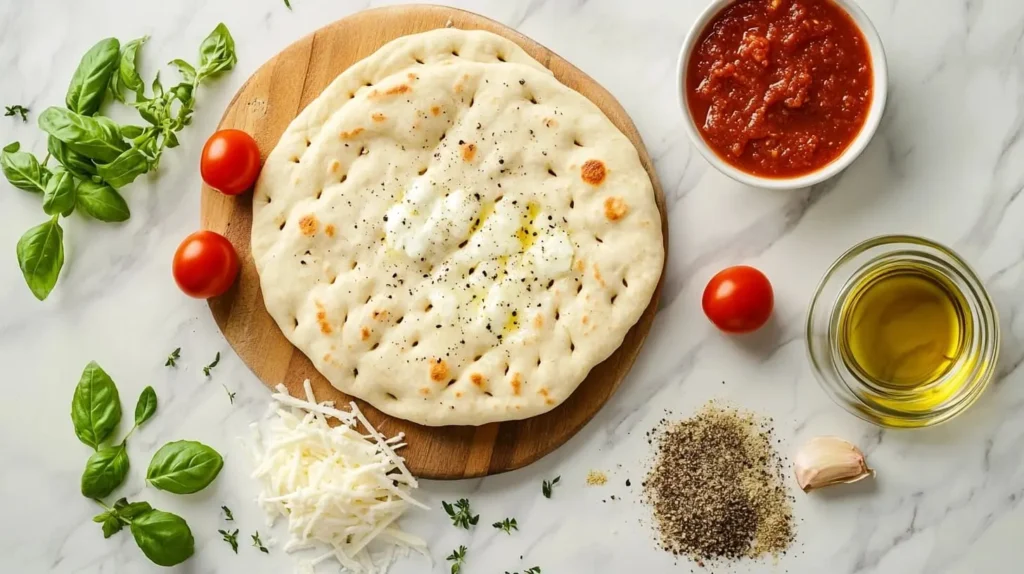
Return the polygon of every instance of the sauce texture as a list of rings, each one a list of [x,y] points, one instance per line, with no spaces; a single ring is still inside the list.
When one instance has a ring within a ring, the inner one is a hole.
[[[813,172],[838,158],[856,137],[864,125],[872,99],[872,71],[867,42],[851,17],[830,0],[740,0],[721,11],[704,29],[690,57],[686,81],[687,102],[703,139],[724,161],[745,172],[762,177],[790,178]]]

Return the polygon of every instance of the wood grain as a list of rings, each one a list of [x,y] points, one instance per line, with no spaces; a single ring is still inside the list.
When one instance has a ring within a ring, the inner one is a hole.
[[[663,195],[651,162],[635,126],[617,101],[592,79],[544,47],[513,30],[481,16],[451,8],[414,5],[367,10],[335,22],[294,43],[258,69],[233,98],[223,117],[219,128],[237,128],[252,134],[258,143],[264,160],[293,118],[341,72],[394,38],[451,25],[464,29],[485,29],[513,40],[553,72],[560,81],[591,99],[635,145],[655,187],[667,249],[667,225]],[[633,363],[654,319],[661,290],[660,283],[648,308],[613,355],[596,367],[568,400],[553,411],[531,419],[471,427],[425,427],[387,416],[360,401],[359,406],[385,435],[405,432],[409,446],[402,451],[412,472],[422,478],[451,479],[482,476],[508,471],[530,464],[565,443],[587,423],[615,391]],[[303,354],[289,343],[265,309],[250,249],[252,213],[251,194],[230,198],[204,186],[201,197],[201,225],[225,235],[237,249],[242,265],[238,282],[227,294],[209,301],[210,309],[227,340],[260,380],[271,387],[284,383],[292,394],[302,395],[302,380],[310,379],[318,399],[345,404],[352,399],[332,387]]]

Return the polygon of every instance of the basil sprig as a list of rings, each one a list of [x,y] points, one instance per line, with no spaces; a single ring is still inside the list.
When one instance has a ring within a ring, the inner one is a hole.
[[[200,45],[198,66],[179,59],[169,62],[180,74],[181,82],[165,88],[158,73],[150,85],[149,94],[138,68],[138,55],[148,36],[122,44],[115,38],[102,39],[83,56],[69,84],[64,107],[51,106],[38,115],[38,126],[48,134],[46,158],[41,163],[34,154],[21,150],[17,141],[0,150],[0,169],[14,187],[43,194],[43,209],[52,219],[28,231],[19,243],[17,254],[27,284],[38,299],[44,300],[54,288],[63,264],[63,230],[58,222],[58,217],[68,217],[75,210],[102,222],[124,222],[130,217],[129,207],[119,191],[142,175],[157,170],[164,150],[179,146],[178,133],[191,122],[195,104],[195,93],[202,82],[233,68],[237,61],[234,41],[226,27],[220,23]],[[123,125],[98,114],[108,95],[136,109],[147,126]],[[51,159],[58,165],[47,167]]]
[[[186,520],[174,514],[154,509],[146,502],[130,502],[121,497],[111,507],[101,501],[124,482],[130,467],[126,442],[133,432],[151,418],[157,410],[157,397],[153,387],[146,387],[140,395],[134,410],[134,424],[125,437],[116,445],[108,442],[121,419],[121,408],[117,388],[110,376],[94,361],[87,365],[76,388],[72,402],[72,419],[78,438],[95,450],[87,463],[81,479],[81,493],[94,500],[105,509],[92,520],[102,525],[103,538],[109,538],[128,526],[136,543],[145,555],[158,566],[174,566],[194,555],[194,538]],[[153,458],[146,478],[156,487],[175,493],[196,493],[211,483],[224,465],[221,455],[208,446],[192,441],[179,441],[165,444]]]

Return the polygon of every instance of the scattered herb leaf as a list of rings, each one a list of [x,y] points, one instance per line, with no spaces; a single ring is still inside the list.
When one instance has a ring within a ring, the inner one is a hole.
[[[284,4],[290,11],[292,8],[290,1],[291,0],[284,0]]]
[[[518,531],[517,522],[515,518],[505,518],[503,521],[494,523],[492,526],[496,529],[504,531],[507,534],[511,534],[511,530],[515,530]]]
[[[544,497],[550,499],[552,494],[552,490],[555,485],[559,483],[560,479],[560,476],[557,476],[551,481],[544,480],[542,486],[542,492]]]
[[[257,548],[264,553],[269,554],[269,550],[264,545],[260,539],[259,532],[257,531],[251,536],[253,543],[252,545]]]
[[[137,544],[146,556],[154,563],[161,566],[173,566],[183,562],[194,554],[194,539],[190,529],[184,519],[171,513],[152,509],[140,514],[130,520],[132,534]]]
[[[81,478],[81,492],[85,497],[99,499],[107,496],[123,483],[129,470],[129,461],[124,442],[115,447],[104,446],[91,455]]]
[[[23,122],[27,122],[27,115],[30,111],[30,109],[20,105],[14,105],[12,106],[5,106],[5,112],[4,116],[11,117],[19,114]]]
[[[168,356],[164,366],[169,367],[176,367],[176,362],[180,357],[180,352],[182,348],[178,347],[171,352]]]
[[[222,529],[217,531],[222,535],[223,540],[228,543],[236,554],[238,553],[238,545],[237,536],[240,530],[236,529],[231,532]]]
[[[135,408],[135,421],[133,429],[139,427],[153,416],[157,408],[157,397],[154,390],[151,386],[147,386],[140,395]]]
[[[225,515],[225,520],[230,521],[234,521],[234,519],[232,511],[226,505],[221,507],[221,508]]]
[[[98,451],[100,444],[109,437],[120,421],[121,417],[121,409],[118,391],[112,379],[94,360],[86,366],[74,391],[71,414],[76,434],[80,441]]]
[[[221,353],[217,352],[214,360],[209,364],[203,367],[203,371],[205,376],[210,377],[212,369],[218,365],[220,360],[220,354]]]
[[[226,392],[229,398],[230,403],[233,404],[234,399],[236,395],[236,393],[235,392],[231,392],[226,385],[222,385]]]
[[[459,499],[452,505],[442,500],[442,505],[445,511],[452,520],[454,526],[468,530],[471,525],[476,525],[479,520],[479,515],[472,516],[468,499]]]
[[[467,548],[461,545],[457,550],[453,550],[451,554],[445,560],[453,562],[451,569],[451,574],[460,574],[462,566],[464,565]]]

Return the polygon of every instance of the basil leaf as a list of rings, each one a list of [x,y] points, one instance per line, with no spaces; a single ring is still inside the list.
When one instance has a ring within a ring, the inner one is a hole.
[[[108,185],[91,181],[82,181],[79,186],[77,193],[76,206],[79,210],[100,221],[107,222],[119,222],[126,221],[130,216],[130,211],[126,202],[118,192]]]
[[[136,95],[136,101],[144,98],[145,85],[137,69],[137,58],[139,49],[149,39],[148,35],[128,42],[121,50],[118,69],[116,76],[118,80],[118,89],[115,93],[119,100],[124,102],[123,89],[132,90]]]
[[[153,95],[154,100],[161,98],[164,94],[163,86],[160,80],[160,76],[158,71],[152,83],[152,87]]]
[[[130,148],[110,163],[97,165],[97,173],[105,182],[115,189],[119,189],[129,184],[139,176],[150,171],[150,164],[148,158],[137,148]]]
[[[93,518],[93,522],[102,523],[102,530],[105,539],[110,537],[120,531],[123,527],[123,523],[113,511],[106,511]]]
[[[235,53],[235,43],[226,26],[221,22],[204,40],[200,47],[200,63],[198,75],[198,80],[215,75],[232,69],[237,62],[237,57]]]
[[[81,491],[84,496],[97,499],[106,497],[116,488],[122,484],[129,470],[129,461],[124,443],[116,447],[102,447],[88,459],[85,470],[81,479]]]
[[[103,162],[111,162],[129,147],[124,141],[117,124],[107,118],[101,117],[94,118],[78,114],[64,108],[50,107],[40,114],[38,121],[39,126],[43,131],[67,144],[69,148],[89,158]]]
[[[62,168],[56,168],[49,179],[44,193],[43,204],[43,210],[48,215],[62,214],[66,216],[73,211],[75,203],[75,193],[77,184],[71,173]]]
[[[122,125],[120,129],[121,129],[121,133],[124,138],[133,140],[140,137],[144,134],[146,129],[139,126],[129,125]]]
[[[120,44],[116,38],[108,38],[94,45],[82,58],[74,74],[66,96],[66,104],[69,110],[87,116],[91,116],[99,110],[106,92],[110,78],[118,63]]]
[[[177,494],[190,494],[202,490],[214,480],[223,466],[223,460],[220,454],[212,448],[197,442],[184,440],[167,443],[155,453],[147,471],[147,481],[156,488]]]
[[[134,105],[142,118],[153,126],[159,127],[166,116],[162,106],[158,100],[148,100],[143,102],[138,102]]]
[[[71,415],[76,434],[83,443],[95,449],[111,434],[121,419],[121,409],[118,391],[115,384],[108,374],[93,360],[84,369],[79,382],[74,391]]]
[[[152,508],[148,502],[139,502],[127,503],[127,501],[124,505],[117,509],[120,516],[129,520],[141,514],[152,510]]]
[[[174,566],[184,561],[194,554],[194,538],[185,520],[178,516],[170,513],[158,510],[149,510],[132,519],[130,529],[137,544],[144,554],[154,563],[161,566]]]
[[[43,192],[46,187],[46,169],[42,167],[37,158],[31,153],[19,151],[21,146],[17,141],[4,147],[0,155],[0,167],[8,181],[17,188],[34,192]]]
[[[142,392],[137,402],[135,409],[135,425],[140,426],[153,416],[157,408],[157,397],[154,390],[151,386],[147,386]]]
[[[35,297],[40,300],[44,300],[54,287],[64,262],[63,233],[55,215],[50,220],[28,230],[19,240],[17,246],[17,258],[25,280]]]
[[[175,66],[181,76],[183,81],[192,84],[197,76],[195,68],[189,63],[181,59],[174,59],[168,64]]]
[[[47,143],[47,148],[50,154],[66,169],[80,179],[87,179],[96,174],[96,168],[92,161],[87,157],[72,150],[63,142],[53,136],[49,136]]]

